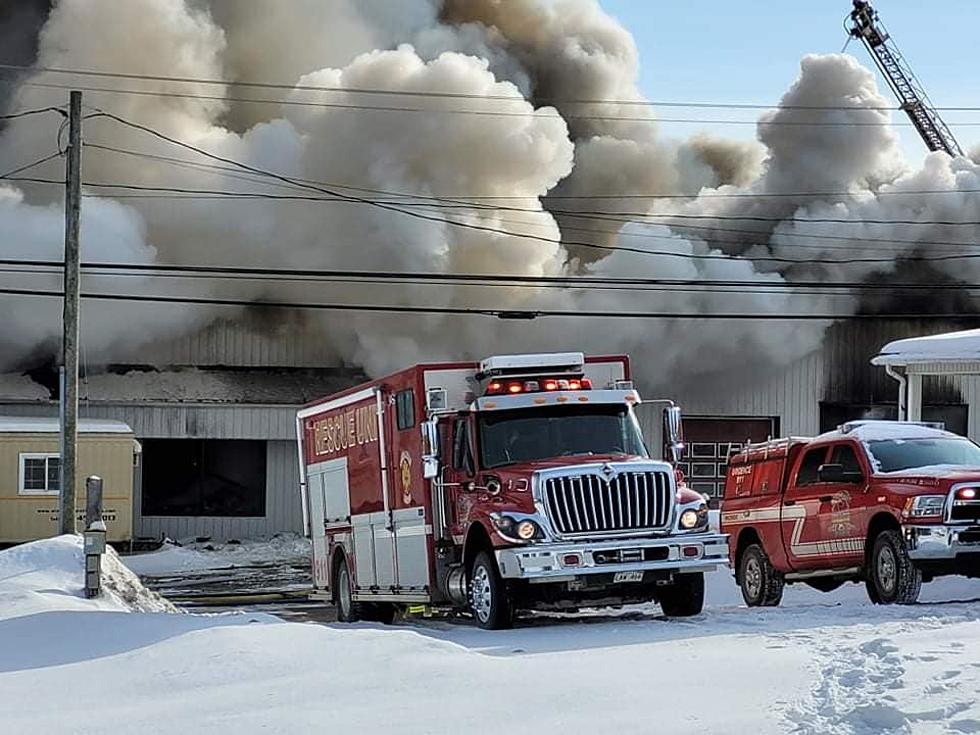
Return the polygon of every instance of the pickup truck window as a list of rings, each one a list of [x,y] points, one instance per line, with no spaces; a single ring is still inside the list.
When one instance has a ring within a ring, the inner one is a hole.
[[[980,447],[967,439],[959,438],[922,438],[920,439],[898,439],[876,440],[867,442],[868,449],[874,461],[877,471],[885,473],[938,465],[950,465],[980,468]]]
[[[825,446],[809,450],[804,457],[797,474],[796,485],[799,486],[814,484],[819,481],[818,474],[819,467],[824,464],[827,453],[827,449]]]
[[[841,464],[844,474],[859,473],[863,476],[864,473],[856,454],[851,446],[847,444],[841,444],[834,447],[831,455],[830,464]]]
[[[630,411],[623,405],[606,405],[580,406],[560,406],[488,412],[481,415],[479,421],[481,464],[486,469],[522,462],[573,455],[622,455],[648,456],[639,427]]]

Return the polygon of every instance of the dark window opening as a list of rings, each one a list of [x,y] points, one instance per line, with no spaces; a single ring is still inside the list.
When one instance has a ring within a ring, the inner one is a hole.
[[[410,429],[415,426],[414,392],[411,390],[405,390],[396,394],[396,415],[397,429],[402,430]]]
[[[249,440],[188,440],[148,439],[143,442],[143,464],[142,515],[147,516],[210,516],[241,517],[264,516],[266,507],[266,442]]]
[[[827,453],[826,447],[821,447],[808,451],[804,458],[797,474],[796,485],[799,486],[814,484],[819,481],[818,474],[819,467],[823,464]]]

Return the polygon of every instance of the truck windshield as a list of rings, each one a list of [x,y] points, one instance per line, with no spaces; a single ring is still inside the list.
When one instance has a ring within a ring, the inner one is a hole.
[[[598,405],[585,407],[579,405],[507,410],[482,413],[479,418],[481,465],[487,469],[512,464],[562,456],[583,455],[623,455],[648,456],[639,427],[630,411],[624,405]]]
[[[869,441],[867,444],[879,472],[895,472],[914,468],[941,465],[955,465],[973,467],[980,467],[980,447],[966,439],[894,439]]]

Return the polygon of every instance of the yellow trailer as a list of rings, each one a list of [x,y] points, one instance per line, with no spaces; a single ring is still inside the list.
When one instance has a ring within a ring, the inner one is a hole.
[[[56,418],[0,417],[0,544],[18,543],[56,535],[59,527],[59,423]],[[122,542],[133,540],[133,503],[140,447],[131,428],[120,421],[82,419],[78,426],[78,479],[76,491],[77,518],[81,527],[86,502],[85,479],[93,474],[103,478],[103,518],[107,527],[107,541]]]

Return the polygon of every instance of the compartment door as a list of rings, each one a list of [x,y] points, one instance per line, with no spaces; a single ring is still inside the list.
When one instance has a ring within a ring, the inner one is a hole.
[[[313,579],[314,587],[320,589],[328,589],[330,582],[330,575],[327,542],[325,528],[326,523],[322,476],[320,472],[307,475],[307,491],[310,509],[310,521],[313,563]]]

